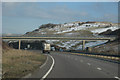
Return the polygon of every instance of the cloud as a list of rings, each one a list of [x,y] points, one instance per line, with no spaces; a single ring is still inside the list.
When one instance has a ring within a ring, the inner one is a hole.
[[[83,11],[78,11],[70,8],[66,6],[64,6],[56,5],[55,7],[51,7],[47,6],[45,9],[42,5],[41,7],[40,4],[30,3],[10,3],[9,5],[9,1],[8,3],[4,3],[3,8],[3,12],[5,16],[9,16],[22,17],[36,18],[43,19],[49,19],[53,20],[51,19],[56,20],[54,19],[59,20],[72,20],[75,18],[73,17],[78,17],[87,16],[88,14],[87,12]]]
[[[89,10],[90,8],[92,13],[93,12],[95,13],[91,14],[87,12],[91,12],[90,11],[86,11],[83,9],[87,9],[85,8],[82,9],[84,10],[81,10],[68,7],[69,6],[61,5],[55,5],[54,7],[54,4],[51,8],[51,6],[45,6],[48,4],[44,5],[44,6],[37,3],[24,3],[26,2],[20,3],[16,3],[16,2],[14,3],[10,2],[6,3],[6,1],[3,5],[3,15],[6,16],[11,16],[23,18],[22,17],[26,18],[24,17],[31,18],[36,18],[41,19],[52,20],[65,21],[69,21],[82,20],[80,21],[85,20],[95,20],[110,21],[115,21],[117,20],[117,16],[114,14],[102,13],[104,12],[101,12],[105,10],[102,10],[105,6],[102,8],[101,9],[102,4],[97,4],[93,5],[92,7],[89,7]],[[96,16],[95,18],[96,13],[97,14],[100,14]],[[103,17],[99,16],[99,15],[103,15]],[[93,10],[93,6],[95,7],[96,6],[96,8],[94,8]],[[100,11],[100,12],[97,11],[101,10]]]

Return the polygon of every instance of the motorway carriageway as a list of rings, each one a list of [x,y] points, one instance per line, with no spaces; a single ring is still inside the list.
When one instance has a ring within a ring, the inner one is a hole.
[[[47,79],[53,78],[51,79],[56,78],[77,78],[75,79],[80,78],[94,78],[93,80],[96,78],[105,78],[105,80],[110,79],[108,78],[112,78],[112,80],[120,80],[119,76],[118,75],[118,66],[119,64],[106,61],[88,57],[76,55],[63,53],[61,52],[51,52],[51,54],[45,54],[47,55],[47,59],[46,62],[35,71],[32,73],[31,73],[24,77],[27,78],[36,78],[40,80],[40,79],[43,80],[45,78],[49,78]]]

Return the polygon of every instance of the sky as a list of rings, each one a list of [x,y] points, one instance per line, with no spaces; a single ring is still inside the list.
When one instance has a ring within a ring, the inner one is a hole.
[[[87,21],[103,21],[117,23],[118,19],[118,3],[116,2],[2,2],[2,33],[13,34],[25,34],[25,33],[33,30],[38,28],[40,25],[49,23],[53,23],[57,24],[69,22],[80,21],[82,22]]]

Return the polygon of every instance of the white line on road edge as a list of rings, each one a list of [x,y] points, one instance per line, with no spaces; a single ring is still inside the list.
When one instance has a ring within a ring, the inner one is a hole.
[[[46,65],[46,64],[48,60],[48,55],[47,58],[44,64],[39,67],[41,68]]]
[[[98,67],[97,69],[99,70],[103,70],[102,69]]]
[[[120,78],[116,76],[114,78],[118,79],[119,80],[120,80]]]
[[[39,80],[44,80],[51,71],[52,70],[55,63],[55,60],[54,59],[51,55],[47,54],[52,58],[53,62],[50,68],[46,74],[42,77],[43,78]]]

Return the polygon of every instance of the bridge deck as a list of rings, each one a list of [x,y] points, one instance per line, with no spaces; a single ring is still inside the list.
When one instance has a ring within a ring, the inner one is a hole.
[[[4,40],[18,40],[19,42],[19,51],[21,47],[21,40],[74,40],[83,41],[83,43],[82,46],[83,44],[82,48],[84,51],[85,47],[85,41],[92,41],[105,40],[111,41],[115,39],[116,38],[104,37],[0,37]]]
[[[116,38],[112,37],[2,37],[3,40],[83,40],[90,41],[103,40],[114,40]]]

